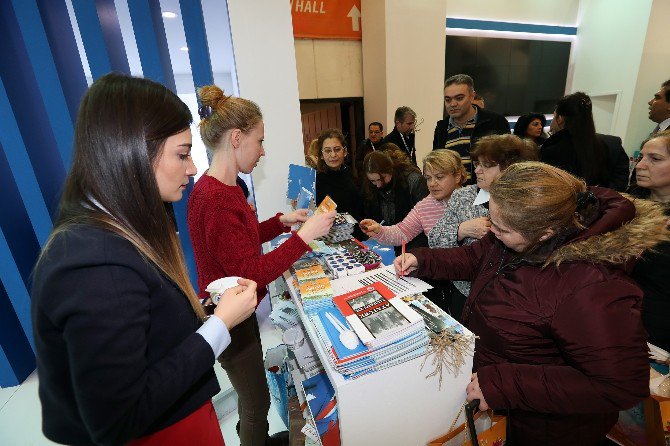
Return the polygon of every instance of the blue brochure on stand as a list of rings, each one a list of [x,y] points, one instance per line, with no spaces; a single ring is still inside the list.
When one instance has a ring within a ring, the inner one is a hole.
[[[300,193],[303,188],[314,197],[315,195],[315,191],[316,171],[309,167],[291,164],[289,166],[287,198],[291,200],[297,200]]]

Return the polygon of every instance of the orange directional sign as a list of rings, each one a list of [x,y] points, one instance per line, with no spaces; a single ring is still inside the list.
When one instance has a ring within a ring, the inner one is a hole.
[[[362,36],[361,29],[361,0],[290,0],[292,15],[294,38],[332,39],[361,40]]]

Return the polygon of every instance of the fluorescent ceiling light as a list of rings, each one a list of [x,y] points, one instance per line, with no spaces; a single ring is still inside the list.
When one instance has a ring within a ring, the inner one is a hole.
[[[181,49],[179,50],[186,52],[188,52],[188,48],[187,46],[183,46],[179,48]]]
[[[166,11],[162,13],[162,17],[169,19],[172,19],[177,17],[177,14],[173,12],[169,11]]]

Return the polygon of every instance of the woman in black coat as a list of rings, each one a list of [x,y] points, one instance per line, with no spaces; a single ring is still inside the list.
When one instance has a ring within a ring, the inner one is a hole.
[[[351,169],[344,161],[349,156],[345,138],[341,131],[337,129],[326,129],[318,136],[316,144],[319,151],[316,169],[316,204],[318,205],[326,196],[330,196],[335,202],[339,213],[347,212],[357,220],[362,219],[362,206],[359,192],[354,182]]]
[[[565,96],[558,101],[551,125],[552,134],[543,144],[540,151],[540,160],[560,168],[584,179],[588,185],[597,185],[619,190],[624,190],[627,184],[629,164],[627,156],[618,137],[596,134],[592,111],[592,105],[590,97],[581,91]]]
[[[44,436],[62,444],[134,444],[137,439],[143,445],[223,445],[223,439],[211,399],[220,389],[212,367],[214,361],[230,343],[229,330],[253,314],[256,301],[256,283],[242,279],[223,295],[211,318],[207,318],[190,281],[176,229],[164,203],[178,201],[196,170],[191,157],[191,115],[187,106],[167,88],[149,80],[110,73],[96,81],[83,98],[76,122],[73,162],[60,203],[58,219],[35,268],[31,302]]]

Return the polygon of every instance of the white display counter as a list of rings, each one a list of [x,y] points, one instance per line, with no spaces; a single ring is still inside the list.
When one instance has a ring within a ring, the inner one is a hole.
[[[472,365],[472,357],[468,355],[457,377],[447,371],[443,373],[442,389],[439,388],[439,377],[425,377],[433,371],[430,357],[421,371],[422,357],[352,380],[347,380],[333,368],[312,324],[304,312],[290,274],[286,271],[284,278],[292,298],[296,305],[305,332],[309,337],[335,390],[339,414],[339,424],[342,446],[403,446],[424,445],[433,439],[446,433],[465,399],[465,389],[470,380]]]

